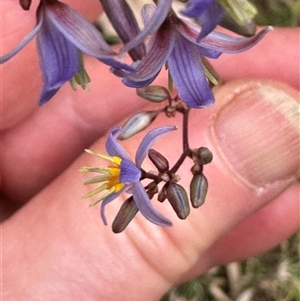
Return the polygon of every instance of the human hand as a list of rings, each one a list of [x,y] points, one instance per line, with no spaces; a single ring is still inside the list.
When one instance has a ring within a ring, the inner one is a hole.
[[[190,146],[205,145],[213,151],[215,160],[204,169],[209,182],[209,189],[205,205],[198,209],[194,209],[185,221],[178,220],[168,204],[157,204],[159,211],[172,220],[173,228],[161,228],[151,224],[139,214],[123,233],[116,235],[102,224],[97,207],[90,208],[81,198],[89,188],[82,186],[83,175],[77,171],[83,165],[100,166],[100,161],[81,152],[93,142],[91,149],[104,152],[103,135],[115,124],[122,124],[125,117],[147,106],[146,102],[136,97],[135,91],[122,86],[119,80],[110,75],[106,67],[86,57],[86,67],[92,79],[90,92],[81,91],[73,92],[66,84],[49,103],[39,109],[36,104],[40,83],[36,78],[38,70],[32,43],[11,61],[2,66],[3,81],[2,190],[9,200],[27,203],[3,224],[3,296],[5,300],[141,300],[156,300],[172,285],[204,272],[214,265],[244,258],[266,250],[286,238],[298,228],[298,206],[299,186],[296,182],[299,168],[299,133],[297,113],[299,97],[297,91],[283,83],[262,81],[257,78],[278,79],[298,89],[297,38],[298,30],[277,30],[267,35],[262,42],[246,53],[218,59],[215,65],[226,80],[241,78],[216,89],[216,105],[193,113],[191,120]],[[168,147],[160,140],[154,147],[166,155],[171,162],[177,158],[181,146],[176,146],[180,133],[168,134]],[[111,223],[125,196],[107,206],[107,218]],[[134,153],[141,139],[141,134],[124,143],[127,150]],[[179,170],[184,184],[188,185],[189,176],[188,165]],[[225,135],[234,147],[233,151],[219,140]],[[277,53],[284,40],[285,51],[280,58]],[[253,99],[243,107],[245,101],[246,90]],[[225,110],[229,102],[236,107],[235,111]],[[249,75],[258,79],[252,81],[243,79]],[[165,124],[167,120],[159,120],[154,126]],[[176,124],[178,120],[168,119],[167,124]],[[280,100],[284,102],[284,106],[272,105]],[[163,75],[157,81],[165,84],[166,80]],[[18,40],[19,32],[10,39]],[[246,152],[252,147],[251,158]],[[11,5],[7,0],[2,5]],[[34,82],[29,75],[34,73]],[[23,76],[20,82],[20,72]]]

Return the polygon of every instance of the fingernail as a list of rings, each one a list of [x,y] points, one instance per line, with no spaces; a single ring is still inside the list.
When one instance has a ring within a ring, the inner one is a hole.
[[[282,84],[268,81],[252,81],[246,82],[241,81],[234,83],[229,83],[227,87],[221,88],[216,94],[216,99],[224,98],[213,118],[211,128],[212,140],[221,157],[226,163],[232,172],[243,182],[248,186],[260,188],[278,181],[288,180],[299,176],[299,154],[300,150],[299,135],[299,105],[297,101],[298,93],[292,88]]]

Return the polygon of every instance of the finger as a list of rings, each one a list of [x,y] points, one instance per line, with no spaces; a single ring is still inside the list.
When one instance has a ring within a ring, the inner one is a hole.
[[[294,113],[299,109],[293,90],[288,93],[284,85],[275,83],[256,81],[239,81],[225,85],[216,93],[217,106],[196,112],[191,118],[191,128],[190,143],[197,147],[203,144],[209,147],[214,153],[214,160],[204,170],[210,185],[205,206],[193,211],[185,221],[176,219],[174,213],[167,203],[157,204],[157,209],[174,222],[173,228],[160,228],[151,224],[138,214],[126,230],[118,235],[114,235],[109,228],[102,225],[99,219],[99,213],[96,207],[88,208],[85,202],[78,200],[90,189],[79,184],[83,177],[76,172],[82,165],[99,166],[99,159],[84,154],[68,169],[3,225],[3,241],[9,242],[10,248],[4,248],[3,261],[4,293],[14,299],[12,294],[24,296],[25,291],[27,299],[38,299],[41,294],[45,295],[44,284],[51,283],[47,291],[54,301],[60,299],[71,300],[75,293],[79,300],[109,300],[113,291],[113,300],[140,300],[141,293],[145,300],[156,300],[173,284],[179,281],[197,263],[199,258],[218,240],[236,226],[280,195],[289,186],[294,183],[299,175],[299,141],[294,144],[299,134]],[[167,140],[155,144],[155,148],[165,154],[171,162],[175,162],[181,152],[179,141],[181,133],[170,133]],[[122,202],[121,198],[111,203],[107,209],[107,218],[110,224]],[[182,184],[188,187],[191,162],[187,162],[180,170]],[[135,138],[125,144],[133,153],[139,143],[141,135]],[[96,142],[93,149],[104,153],[104,140]],[[246,152],[245,145],[252,151],[250,158]],[[232,157],[230,145],[235,151],[236,157]],[[18,269],[12,268],[14,262],[18,262]],[[297,198],[294,191],[291,197]],[[138,282],[140,290],[135,289]],[[26,277],[21,273],[27,271]],[[22,284],[15,287],[14,283]],[[209,122],[209,132],[206,126]]]
[[[269,250],[288,238],[299,229],[299,200],[297,196],[299,196],[299,184],[296,184],[282,194],[273,201],[262,208],[249,217],[223,236],[206,251],[195,266],[186,274],[182,276],[182,281],[188,280],[206,272],[212,267],[218,265],[222,265],[230,262],[243,260],[254,256]]]
[[[36,50],[35,41],[31,41],[25,48],[9,61],[1,65],[2,79],[2,83],[0,87],[0,94],[3,95],[2,108],[2,116],[1,129],[7,129],[17,124],[30,115],[33,111],[37,109],[37,104],[41,86],[41,73],[39,69],[38,60]],[[1,29],[1,56],[11,50],[34,28],[36,21],[36,10],[39,1],[33,1],[29,11],[23,11],[18,2],[19,1],[1,0],[1,7],[2,12],[1,17]],[[72,1],[72,7],[76,9],[80,12],[87,18],[92,21],[100,14],[101,10],[100,4],[93,0],[89,1]]]
[[[299,28],[276,28],[270,32],[256,45],[252,48],[244,52],[237,54],[223,54],[219,59],[211,61],[220,75],[227,81],[234,79],[241,78],[252,77],[264,79],[270,79],[282,81],[287,83],[296,89],[300,89],[300,72],[298,67],[294,67],[300,65],[299,50]]]
[[[64,86],[50,102],[41,107],[21,125],[2,134],[2,169],[3,173],[2,186],[3,192],[11,199],[18,202],[25,202],[47,184],[64,169],[86,148],[97,138],[104,134],[108,129],[128,116],[143,108],[148,102],[136,96],[135,89],[129,89],[110,73],[106,66],[95,64],[93,58],[87,58],[86,63],[89,73],[93,76],[101,75],[101,81],[91,81],[89,91],[79,90],[75,92],[68,86]]]
[[[299,71],[296,64],[291,62],[299,62],[298,49],[299,32],[295,29],[278,29],[266,36],[266,41],[258,44],[251,50],[238,55],[224,55],[218,60],[214,62],[221,75],[227,80],[244,76],[258,76],[264,78],[270,78],[283,80],[295,87],[299,87]],[[37,60],[34,43],[30,43],[25,49],[10,61],[3,65],[3,89],[2,93],[6,98],[2,109],[3,111],[2,129],[7,129],[25,119],[36,107],[36,102],[41,85],[40,72],[38,68]],[[34,17],[27,14],[23,19],[28,21],[18,34],[11,35],[11,29],[4,36],[12,36],[19,41],[22,38],[18,35],[23,33],[24,28],[33,27]],[[95,14],[96,9],[90,4],[79,8],[79,11],[84,11],[88,17]],[[4,11],[11,11],[10,2],[4,1]],[[280,49],[284,40],[285,50],[279,57],[276,49]],[[12,41],[3,38],[3,44],[11,48]],[[13,20],[4,18],[6,24],[19,24]],[[34,74],[34,80],[28,74]],[[12,85],[16,86],[17,88],[12,89]],[[4,14],[10,16],[15,14]],[[15,9],[21,10],[18,6]],[[4,49],[4,53],[9,50]],[[15,45],[17,41],[13,40]],[[6,30],[7,26],[3,26]],[[14,72],[17,68],[18,72]]]
[[[37,118],[28,121],[23,128],[19,128],[6,134],[4,140],[3,145],[7,145],[4,149],[8,150],[4,168],[7,174],[6,179],[3,184],[6,193],[13,199],[19,201],[25,201],[45,185],[67,166],[79,152],[80,147],[86,147],[93,139],[95,135],[99,134],[98,129],[103,126],[102,118],[98,118],[99,123],[94,123],[94,117],[90,117],[92,121],[87,121],[90,126],[90,135],[86,135],[86,127],[82,128],[76,120],[64,122],[60,113],[56,120],[56,109],[53,105],[49,105],[48,110],[43,110],[44,114],[37,112]],[[221,72],[224,70],[225,80],[238,76],[254,75],[258,77],[283,78],[292,85],[297,86],[297,78],[299,78],[298,69],[295,64],[289,63],[298,59],[297,48],[295,44],[298,34],[297,30],[277,29],[268,35],[267,43],[262,42],[243,54],[227,56],[228,62],[226,65],[224,61],[216,62]],[[79,119],[83,119],[87,120],[87,116],[92,116],[99,111],[94,110],[95,106],[99,107],[99,92],[108,99],[112,98],[110,103],[115,105],[124,102],[128,111],[121,112],[129,112],[133,109],[132,102],[135,98],[129,88],[127,93],[122,85],[118,85],[119,92],[123,96],[118,99],[114,95],[110,96],[107,89],[103,91],[98,88],[109,86],[111,81],[103,81],[104,76],[102,76],[102,84],[95,86],[91,85],[92,95],[91,93],[89,102],[93,105],[82,108],[82,103],[77,99],[81,97],[86,97],[85,93],[79,94],[82,92],[70,93],[70,87],[64,87],[64,92],[58,94],[55,98],[60,98],[60,112],[64,112],[69,115],[70,105],[72,106],[71,111],[75,111],[79,112]],[[54,127],[49,127],[49,123],[44,122],[47,118],[48,112],[51,112],[52,122],[58,125],[57,133],[74,133],[74,135],[67,135],[70,139],[69,143],[75,145],[73,154],[68,151],[64,151],[59,144],[62,139],[60,135],[52,135]],[[90,67],[89,71],[94,83],[97,79],[97,74],[108,75],[105,67],[98,65],[99,71],[95,65],[91,66],[92,62],[89,59],[86,66]],[[48,148],[48,152],[41,152],[41,148],[37,148],[36,145],[45,145],[45,137],[48,143],[61,150],[54,155],[51,148]],[[39,177],[48,166],[48,162],[53,162],[54,159],[66,163],[57,165],[57,168],[51,168],[44,177]],[[22,162],[26,171],[30,171],[26,180],[19,176],[24,172],[20,167],[15,168],[11,168],[15,162]],[[284,39],[287,51],[281,56],[276,55],[279,45]],[[30,135],[34,136],[34,144],[29,145],[24,137],[30,137]],[[71,103],[64,100],[64,93],[68,94],[68,99],[75,99]],[[84,143],[78,143],[83,135],[92,139],[81,141]],[[28,182],[36,183],[36,186],[28,185]],[[38,130],[45,135],[37,135]],[[266,49],[270,49],[266,58]],[[234,66],[235,56],[238,62]],[[116,84],[117,79],[110,78]],[[59,126],[64,124],[63,131]],[[36,158],[41,158],[37,164]],[[51,161],[45,158],[54,158]],[[28,168],[35,165],[34,169]],[[84,112],[85,116],[83,116],[80,112]],[[119,119],[113,119],[115,123]],[[28,148],[28,152],[22,151]],[[287,60],[285,55],[290,56]],[[252,62],[254,57],[256,63]],[[131,104],[129,107],[128,98]],[[33,155],[38,151],[37,156]],[[237,68],[237,64],[242,67]],[[73,132],[76,127],[76,133]],[[242,72],[241,74],[235,72]]]

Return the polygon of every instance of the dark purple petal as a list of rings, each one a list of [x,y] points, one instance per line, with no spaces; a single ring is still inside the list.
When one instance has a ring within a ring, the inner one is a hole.
[[[38,16],[38,21],[36,25],[32,31],[18,44],[15,48],[8,53],[0,57],[0,64],[2,64],[9,60],[25,47],[37,34],[39,31],[42,25],[43,21],[43,15],[41,14],[39,14],[39,10],[38,9],[39,18]]]
[[[153,16],[149,22],[142,31],[121,49],[121,52],[124,53],[135,47],[135,46],[140,44],[144,41],[146,37],[152,34],[158,30],[166,18],[171,8],[172,2],[172,0],[159,0],[158,3],[157,8],[154,13]]]
[[[198,20],[200,23],[202,28],[200,34],[197,38],[198,43],[203,37],[204,37],[214,30],[221,20],[224,13],[224,10],[222,6],[217,3],[213,2],[212,4],[208,6],[198,18]]]
[[[139,28],[138,23],[133,12],[130,7],[126,1],[114,0],[100,0],[103,8],[111,24],[124,44],[127,43],[137,35],[141,32]],[[134,61],[142,59],[145,53],[145,47],[143,43],[141,43],[128,52]]]
[[[211,33],[201,40],[199,44],[203,47],[214,50],[223,52],[224,53],[238,53],[247,50],[257,44],[266,34],[268,32],[274,27],[268,26],[252,37],[232,37],[222,33],[214,32]]]
[[[119,178],[121,183],[123,183],[127,185],[138,182],[140,180],[141,176],[141,171],[130,161],[124,160],[124,158],[121,162],[120,168],[121,170]]]
[[[105,215],[105,206],[112,201],[118,197],[129,188],[126,186],[118,192],[116,193],[114,193],[103,199],[101,203],[101,207],[100,211],[101,217],[103,221],[104,224],[107,225],[107,221]]]
[[[177,129],[177,127],[175,126],[163,126],[154,129],[147,133],[141,142],[140,146],[138,148],[136,153],[135,162],[137,167],[140,168],[143,161],[147,155],[149,150],[157,139],[168,133]]]
[[[215,2],[215,0],[189,0],[187,7],[183,10],[182,9],[181,13],[189,17],[194,18],[199,17],[203,12],[206,8]]]
[[[161,226],[172,226],[172,225],[171,221],[166,218],[161,214],[157,211],[154,208],[151,204],[149,197],[144,188],[140,182],[137,182],[137,183],[133,185],[131,189],[135,203],[139,210],[144,216],[146,219],[155,224]]]
[[[121,131],[121,127],[115,127],[110,131],[109,136],[106,143],[106,147],[107,153],[111,156],[115,156],[119,157],[128,161],[132,161],[129,155],[128,154],[119,143],[116,138],[120,132]]]
[[[197,45],[193,44],[178,34],[177,42],[168,60],[168,65],[171,75],[179,94],[180,98],[189,106],[193,108],[199,108],[211,105],[214,103],[214,97],[207,81],[202,63],[201,63],[199,50]]]
[[[140,82],[144,82],[148,85],[153,81],[166,61],[172,50],[174,46],[175,38],[175,33],[167,24],[166,26],[162,26],[152,38],[147,46],[147,54],[141,61],[133,63],[132,67],[134,67],[137,71],[133,73],[129,74],[124,78],[123,83],[132,87],[141,87]],[[138,83],[134,86],[134,82]],[[149,83],[150,78],[151,82]]]
[[[65,82],[71,79],[76,73],[79,67],[79,56],[78,49],[63,36],[51,22],[47,17],[45,17],[41,28],[37,36],[37,46],[40,62],[40,67],[42,71],[43,81],[44,84],[39,103],[43,104],[49,100]]]
[[[116,61],[117,55],[112,50],[102,37],[100,33],[92,24],[76,11],[65,4],[57,1],[53,4],[48,4],[46,7],[46,12],[47,16],[51,21],[64,36],[67,39],[85,54],[92,56],[98,59],[109,66],[113,66],[120,69],[124,69],[130,71],[134,70],[126,64]]]

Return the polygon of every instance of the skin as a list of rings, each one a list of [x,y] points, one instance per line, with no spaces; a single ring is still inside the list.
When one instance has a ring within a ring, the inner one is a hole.
[[[147,108],[148,103],[137,97],[134,90],[124,87],[119,80],[110,74],[107,67],[90,58],[85,58],[86,68],[92,80],[89,92],[80,90],[73,92],[68,84],[64,85],[53,99],[42,107],[36,106],[41,84],[35,49],[35,45],[32,41],[26,48],[10,61],[1,66],[2,124],[1,140],[2,150],[2,176],[3,218],[10,216],[2,224],[2,292],[4,300],[141,300],[156,300],[173,285],[205,272],[215,265],[246,258],[267,250],[287,238],[299,228],[299,185],[295,178],[282,186],[272,185],[261,195],[238,182],[218,156],[217,147],[208,134],[209,120],[216,110],[213,106],[200,112],[202,120],[197,132],[191,131],[191,143],[200,137],[201,144],[207,146],[216,154],[213,162],[204,170],[209,180],[210,189],[205,206],[193,211],[186,221],[177,220],[174,213],[167,204],[159,204],[158,210],[173,221],[173,228],[161,228],[151,224],[139,214],[125,231],[118,235],[113,234],[109,226],[105,227],[99,217],[99,207],[88,208],[88,203],[80,198],[91,188],[81,185],[85,176],[77,172],[82,165],[99,166],[102,162],[82,152],[86,147],[104,153],[105,134],[114,124],[122,124],[126,116]],[[217,100],[226,97],[229,92],[249,83],[248,77],[276,80],[272,85],[284,91],[299,101],[299,76],[298,63],[299,29],[276,29],[254,48],[241,54],[222,57],[213,64],[226,81],[240,79],[216,91]],[[13,47],[35,25],[34,7],[28,12],[23,12],[17,4],[6,0],[1,3],[4,12],[2,22],[11,26],[3,26],[2,44],[4,53]],[[101,11],[97,1],[67,1],[91,20]],[[158,143],[154,147],[168,155],[169,162],[174,162],[180,152],[180,147],[174,149],[180,135],[180,131],[169,135],[169,147]],[[108,205],[106,212],[108,223],[111,223],[126,195]],[[143,134],[124,143],[126,150],[133,156]],[[188,187],[188,182],[183,175],[189,175],[189,163],[181,169],[182,185]],[[168,123],[181,124],[179,119],[169,121],[161,118],[154,125],[158,126]],[[156,83],[165,85],[166,77],[162,73]],[[196,124],[198,118],[191,116],[191,125]],[[223,182],[227,183],[222,190],[216,189]]]

